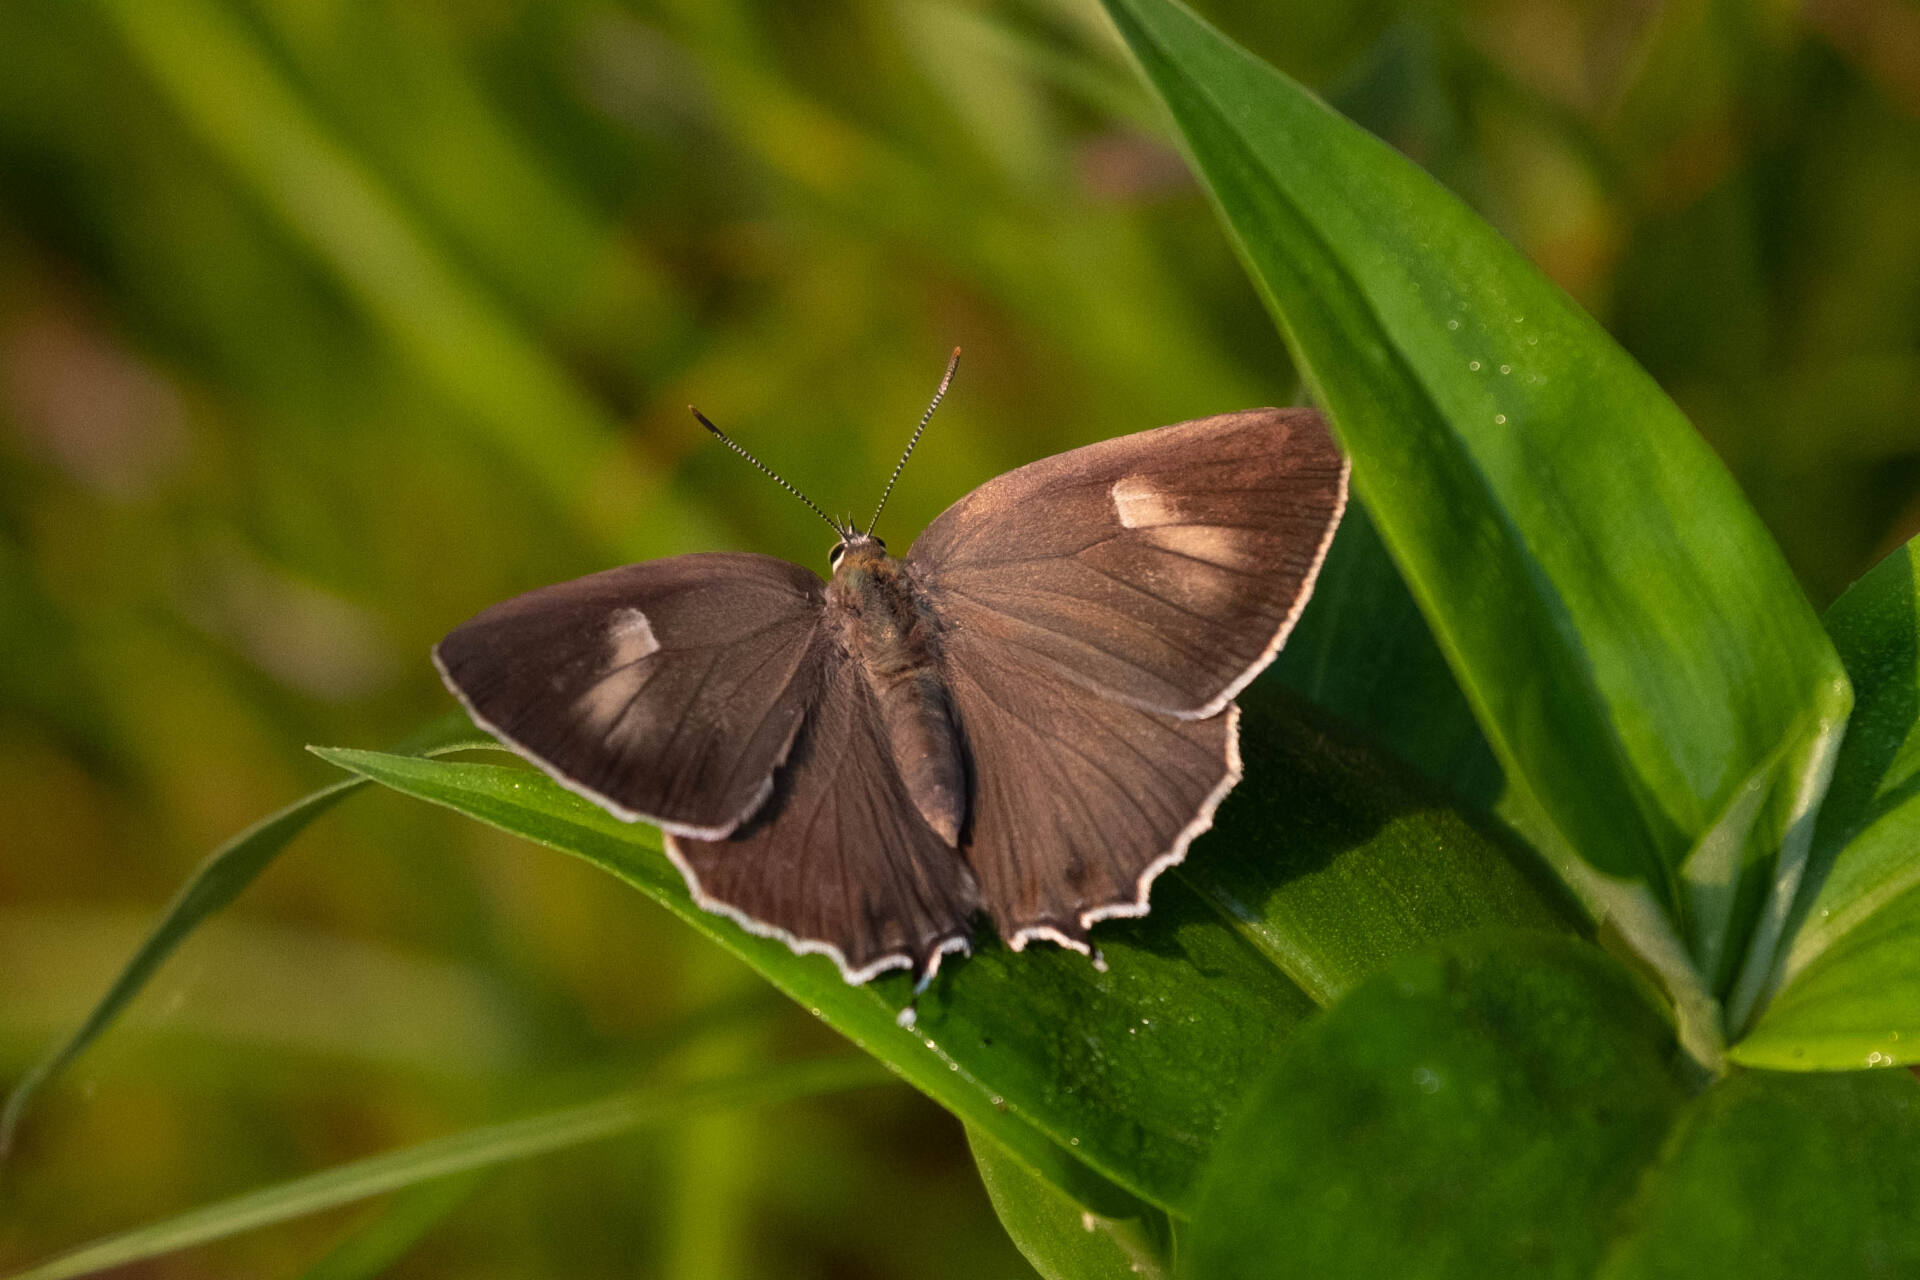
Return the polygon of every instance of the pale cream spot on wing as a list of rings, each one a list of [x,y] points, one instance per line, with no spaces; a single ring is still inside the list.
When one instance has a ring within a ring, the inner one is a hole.
[[[1170,525],[1153,529],[1146,537],[1154,545],[1190,558],[1233,569],[1248,569],[1258,567],[1248,563],[1250,558],[1239,529],[1226,527],[1203,525]]]
[[[608,634],[612,650],[609,661],[609,667],[623,667],[635,663],[657,651],[661,647],[645,614],[640,609],[628,607],[615,611],[610,620]]]
[[[1109,491],[1121,526],[1128,528],[1146,528],[1175,524],[1179,519],[1179,513],[1171,497],[1158,489],[1145,476],[1131,475],[1117,480]]]
[[[603,678],[590,687],[577,701],[576,709],[593,732],[604,735],[622,715],[651,673],[651,667],[644,664],[644,659],[659,651],[661,647],[645,614],[637,608],[622,608],[612,615],[607,630],[608,649]]]
[[[1130,474],[1112,485],[1111,495],[1120,523],[1147,543],[1184,557],[1155,566],[1153,587],[1189,610],[1208,612],[1224,607],[1243,589],[1236,577],[1218,572],[1209,565],[1245,572],[1258,569],[1257,556],[1240,529],[1186,522],[1175,496],[1158,488],[1146,477]]]

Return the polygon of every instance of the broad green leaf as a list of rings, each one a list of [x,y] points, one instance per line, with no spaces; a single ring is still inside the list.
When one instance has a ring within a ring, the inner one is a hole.
[[[1242,753],[1249,779],[1219,817],[1219,844],[1182,871],[1183,877],[1318,1003],[1326,1005],[1390,960],[1439,939],[1493,925],[1569,932],[1582,926],[1579,908],[1530,851],[1491,837],[1447,805],[1438,789],[1407,777],[1394,763],[1332,729],[1323,713],[1266,694],[1247,714]]]
[[[1095,1213],[1063,1193],[1055,1184],[1032,1173],[992,1138],[969,1126],[966,1134],[985,1189],[1010,1238],[1045,1280],[1162,1280],[1167,1273],[1166,1245],[1170,1228],[1165,1216],[1143,1206],[1144,1213],[1118,1218]]]
[[[1113,1185],[1166,1211],[1183,1213],[1223,1123],[1312,1005],[1300,982],[1325,999],[1399,951],[1460,929],[1492,922],[1566,928],[1568,914],[1501,849],[1388,767],[1298,715],[1247,717],[1242,745],[1250,776],[1182,867],[1156,885],[1149,917],[1104,926],[1097,937],[1109,969],[1102,973],[1077,954],[1043,947],[1015,955],[988,941],[975,956],[949,966],[918,1000],[913,1031],[895,1023],[909,986],[899,975],[850,988],[826,958],[801,956],[695,907],[651,829],[624,824],[527,769],[423,761],[359,751],[324,750],[324,757],[396,788],[589,860],[649,894],[697,929],[746,959],[767,978],[1036,1171],[1049,1176],[1062,1151],[1098,1175],[1056,1176],[1083,1206],[1112,1214]]]
[[[474,1129],[374,1156],[236,1197],[82,1246],[16,1275],[10,1280],[60,1280],[121,1266],[431,1181],[604,1139],[645,1126],[674,1123],[686,1117],[722,1109],[764,1105],[886,1083],[887,1075],[865,1058],[845,1057],[794,1063],[694,1085],[642,1088],[588,1103]]]
[[[1479,218],[1406,159],[1336,114],[1171,0],[1106,0],[1106,7],[1166,104],[1249,270],[1279,321],[1297,363],[1354,459],[1354,483],[1457,676],[1514,793],[1506,811],[1598,913],[1608,915],[1661,971],[1692,1018],[1730,981],[1750,931],[1758,886],[1797,870],[1850,698],[1838,660],[1775,547],[1718,461],[1656,384],[1593,321]],[[1717,1027],[1689,1028],[1696,1053],[1716,1054]]]
[[[1825,620],[1855,688],[1857,702],[1819,821],[1807,881],[1777,977],[1778,989],[1765,1004],[1751,1033],[1739,1041],[1731,1056],[1747,1065],[1821,1070],[1920,1061],[1920,600],[1911,543],[1884,559],[1831,607]]]
[[[1241,701],[1253,701],[1276,680],[1333,712],[1419,770],[1475,812],[1492,812],[1503,787],[1501,771],[1427,624],[1385,548],[1363,503],[1355,500],[1347,508],[1307,606],[1269,676],[1254,684]]]
[[[1644,1177],[1623,1237],[1597,1275],[1603,1280],[1705,1280],[1709,1278],[1820,1277],[1824,1280],[1875,1280],[1920,1274],[1920,1096],[1920,1084],[1906,1070],[1828,1074],[1749,1072],[1735,1075],[1688,1104],[1661,1163]]]
[[[112,1024],[172,952],[207,918],[230,903],[267,868],[291,840],[347,794],[364,784],[355,778],[320,789],[256,823],[210,854],[192,873],[149,934],[77,1030],[29,1068],[0,1110],[0,1167],[4,1164],[20,1121],[35,1093],[61,1072]],[[402,746],[435,756],[465,750],[498,748],[498,743],[474,730],[464,716],[446,716]]]
[[[1832,1070],[1920,1062],[1920,885],[1878,901],[1877,908],[1854,921],[1797,970],[1764,1010],[1753,1031],[1729,1052],[1733,1060],[1749,1067]],[[1900,845],[1909,855],[1915,847],[1910,834]]]
[[[652,828],[624,823],[530,770],[328,748],[322,757],[385,784],[586,860],[632,885],[744,960],[786,993],[964,1120],[992,1135],[1028,1166],[1090,1183],[1071,1188],[1084,1203],[1101,1199],[1099,1180],[1077,1163],[1061,1164],[1060,1147],[1142,1198],[1166,1206],[1184,1191],[1227,1104],[1194,1070],[1196,1060],[1218,1069],[1224,1081],[1252,1074],[1257,1058],[1312,1008],[1305,996],[1237,938],[1216,926],[1208,908],[1173,885],[1156,898],[1150,946],[1117,929],[1102,943],[1110,971],[1100,974],[1078,954],[1039,949],[1017,957],[996,946],[947,969],[918,1001],[918,1024],[909,1030],[897,1019],[911,992],[907,979],[896,974],[852,987],[825,956],[797,956],[778,940],[759,937],[695,905]],[[1215,988],[1200,999],[1188,999],[1192,965],[1216,973]]]
[[[1654,1159],[1685,1093],[1670,1068],[1673,1035],[1643,991],[1620,965],[1590,945],[1554,936],[1503,932],[1466,939],[1402,960],[1359,986],[1298,1034],[1221,1144],[1184,1250],[1187,1273],[1206,1280],[1418,1276],[1432,1280],[1508,1275],[1586,1277],[1603,1253],[1614,1212],[1633,1194],[1642,1168]]]

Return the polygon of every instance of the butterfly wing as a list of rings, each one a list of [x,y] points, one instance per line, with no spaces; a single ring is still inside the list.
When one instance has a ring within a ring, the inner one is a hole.
[[[1035,664],[1111,698],[1182,717],[1203,718],[1217,713],[1275,655],[1303,606],[1345,502],[1347,466],[1319,414],[1307,409],[1260,409],[1193,421],[1114,439],[1035,462],[986,483],[945,512],[917,539],[907,559],[948,623],[1030,656]]]
[[[964,948],[979,898],[973,875],[958,853],[939,838],[920,816],[892,760],[872,689],[844,652],[822,640],[823,689],[764,808],[724,840],[668,836],[667,849],[703,908],[730,916],[753,932],[781,938],[797,951],[831,954],[849,982],[862,982],[889,968],[908,968],[924,983],[946,951]]]
[[[925,600],[941,622],[944,670],[974,772],[964,850],[1000,932],[1016,948],[1035,936],[1086,949],[1086,929],[1103,917],[1144,914],[1152,879],[1180,859],[1240,776],[1234,694],[1274,657],[1301,610],[1345,503],[1347,467],[1320,417],[1309,410],[1266,410],[1227,415],[1144,432],[1043,460],[989,482],[939,517],[908,555]]]
[[[948,646],[949,686],[975,765],[969,824],[962,846],[1000,935],[1016,950],[1037,936],[1086,951],[1087,928],[1108,916],[1145,914],[1150,885],[1161,870],[1180,861],[1193,837],[1210,826],[1215,808],[1241,776],[1237,742],[1238,706],[1206,719],[1183,719],[1108,699],[1058,678],[1018,655],[957,631]]]
[[[824,614],[824,583],[809,570],[770,557],[712,552],[621,567],[528,593],[487,609],[449,634],[435,649],[434,658],[448,686],[479,724],[569,787],[629,820],[645,819],[673,832],[716,838],[732,831],[764,802],[822,685],[822,650],[816,643]]]

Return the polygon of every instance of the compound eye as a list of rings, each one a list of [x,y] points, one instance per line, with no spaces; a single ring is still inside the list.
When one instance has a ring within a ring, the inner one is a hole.
[[[830,551],[829,556],[830,568],[837,568],[845,553],[845,543],[837,543]]]
[[[881,539],[876,537],[872,540],[878,548],[883,551],[886,549],[886,543]]]

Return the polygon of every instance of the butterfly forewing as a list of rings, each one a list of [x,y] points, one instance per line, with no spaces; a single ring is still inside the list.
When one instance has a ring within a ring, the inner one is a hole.
[[[713,553],[688,555],[614,569],[525,594],[488,609],[450,633],[434,652],[447,682],[479,723],[566,784],[629,819],[642,818],[683,833],[721,837],[763,804],[821,686],[823,584],[816,574],[784,561],[756,555]]]
[[[1345,502],[1347,466],[1317,412],[1265,409],[1218,416],[1121,437],[1029,464],[983,485],[940,516],[914,544],[908,560],[946,624],[1030,657],[1042,671],[1141,707],[1187,717],[1213,716],[1271,658],[1299,613]]]
[[[727,839],[712,841],[670,836],[669,847],[701,906],[730,915],[755,932],[782,937],[798,950],[828,952],[851,981],[862,981],[887,968],[911,968],[917,977],[926,975],[944,952],[964,946],[979,898],[967,864],[927,826],[908,795],[891,758],[871,689],[845,655],[825,642],[823,691],[766,805]]]

